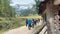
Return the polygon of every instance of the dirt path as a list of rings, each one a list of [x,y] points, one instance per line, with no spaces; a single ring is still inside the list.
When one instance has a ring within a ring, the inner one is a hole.
[[[41,25],[41,23],[38,24],[33,28],[32,27],[30,31],[28,28],[29,27],[24,26],[14,29],[8,31],[2,34],[32,34],[32,33],[35,29],[36,26]]]
[[[6,34],[32,34],[32,32],[34,29],[35,28],[31,28],[31,30],[28,30],[28,27],[24,26],[21,27],[16,29],[8,30],[10,31],[3,33]]]

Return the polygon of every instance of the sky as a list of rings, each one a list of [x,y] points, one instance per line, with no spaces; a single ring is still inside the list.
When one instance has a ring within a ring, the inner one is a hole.
[[[17,4],[21,5],[26,4],[31,4],[29,5],[34,4],[35,4],[34,0],[12,0],[12,2],[14,2],[9,5],[13,6]]]
[[[27,6],[20,6],[21,10],[23,7],[23,9],[27,9],[28,7],[32,7],[32,4],[35,4],[35,1],[33,0],[10,0],[13,2],[9,5],[12,6],[16,6],[17,4],[22,5],[29,5]],[[42,1],[44,0],[40,0]]]

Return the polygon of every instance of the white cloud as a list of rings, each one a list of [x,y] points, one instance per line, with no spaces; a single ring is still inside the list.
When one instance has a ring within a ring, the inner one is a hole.
[[[27,5],[28,3],[28,6],[20,6],[21,9],[27,9],[29,6],[31,8],[33,3],[34,4],[35,4],[34,0],[12,0],[13,3],[10,4],[10,6],[16,6],[16,4],[23,5]]]
[[[35,4],[34,0],[12,0],[13,4],[21,4],[19,5],[24,4]]]
[[[28,7],[21,6],[20,9],[23,9],[21,8],[26,9],[28,8]]]

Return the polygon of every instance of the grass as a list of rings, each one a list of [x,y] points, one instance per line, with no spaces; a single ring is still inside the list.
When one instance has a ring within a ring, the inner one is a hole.
[[[1,18],[0,24],[1,23],[2,24],[6,24],[7,23],[8,24],[14,22],[16,22],[16,25],[15,23],[11,29],[14,29],[25,25],[25,19],[19,18],[10,18],[13,20],[6,20],[5,18]],[[1,34],[6,31],[10,29],[2,29],[1,31],[0,29],[0,34]]]
[[[4,31],[0,31],[0,34],[4,33],[2,32]]]
[[[18,25],[14,24],[16,25],[12,25],[14,26],[13,29],[20,27],[25,25],[25,21],[24,21]],[[0,29],[0,34],[5,33],[3,32],[10,30],[8,29],[2,29],[1,31]]]
[[[30,16],[22,16],[24,17],[20,16],[16,18],[30,18],[28,19],[37,18],[42,18],[42,16],[36,15],[32,16],[34,15]]]
[[[2,34],[6,31],[8,30],[6,29],[2,29],[4,30],[0,30],[0,34]]]

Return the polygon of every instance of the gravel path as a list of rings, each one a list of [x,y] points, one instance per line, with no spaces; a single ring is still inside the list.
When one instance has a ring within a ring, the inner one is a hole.
[[[33,28],[30,30],[28,30],[28,27],[24,26],[21,27],[16,29],[8,30],[10,31],[3,33],[6,34],[32,34],[32,33],[34,29]]]

